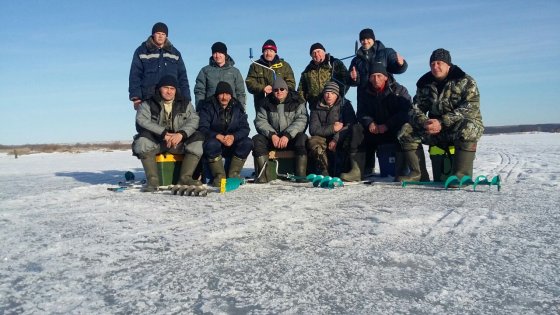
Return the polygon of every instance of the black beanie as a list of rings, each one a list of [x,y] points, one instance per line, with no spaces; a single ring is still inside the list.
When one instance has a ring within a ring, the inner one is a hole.
[[[177,88],[178,88],[178,82],[176,78],[174,76],[170,75],[166,75],[162,77],[157,85],[157,88],[159,88],[163,86],[171,86]]]
[[[212,54],[216,52],[219,52],[225,54],[223,55],[227,55],[227,47],[224,43],[220,42],[216,42],[211,46]]]
[[[371,62],[369,68],[369,74],[380,73],[388,77],[388,74],[386,68],[384,64],[380,62]]]
[[[216,96],[223,93],[227,93],[233,96],[233,91],[229,83],[222,81],[221,81],[217,84],[216,89],[214,95]]]
[[[314,50],[318,49],[322,49],[323,51],[327,51],[326,50],[322,44],[320,43],[313,43],[315,44],[311,45],[309,53],[311,55]]]
[[[168,35],[168,29],[167,25],[161,22],[157,22],[152,28],[152,34],[156,33],[157,32],[161,32],[166,34],[167,37]]]
[[[433,51],[430,57],[430,64],[434,61],[442,61],[446,63],[450,66],[452,65],[451,59],[450,52],[442,48],[440,48]]]
[[[372,29],[367,28],[360,31],[359,36],[360,41],[364,39],[369,38],[373,39],[375,42],[375,37],[374,33]]]
[[[277,52],[277,47],[275,43],[272,39],[268,39],[263,45],[262,48],[262,52],[264,52],[264,50],[269,49],[273,50],[276,54]]]

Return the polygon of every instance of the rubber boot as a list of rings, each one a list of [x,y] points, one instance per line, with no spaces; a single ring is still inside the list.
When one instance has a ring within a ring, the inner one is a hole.
[[[473,168],[474,161],[476,152],[460,150],[456,150],[453,163],[453,174],[460,179],[466,175],[472,178]]]
[[[356,181],[360,181],[362,173],[361,169],[362,169],[361,165],[365,164],[364,157],[365,159],[365,153],[350,153],[350,155],[351,169],[346,173],[342,173],[340,174],[340,178],[344,181],[351,182]]]
[[[408,151],[404,151],[403,154],[407,165],[408,165],[410,172],[407,176],[398,176],[396,180],[400,182],[407,181],[419,181],[421,178],[421,172],[419,158],[416,150],[412,150]]]
[[[186,153],[184,157],[181,167],[179,180],[177,185],[202,185],[201,181],[193,179],[193,174],[199,162],[200,157],[189,153]]]
[[[405,176],[408,172],[408,167],[405,160],[403,151],[398,151],[398,149],[395,153],[395,176],[394,180],[396,183],[401,176]]]
[[[227,177],[230,178],[240,178],[240,173],[246,161],[246,159],[242,159],[238,157],[234,156],[231,159]]]
[[[323,137],[313,136],[308,141],[308,151],[311,157],[314,162],[314,169],[310,169],[310,172],[313,173],[320,171],[323,176],[329,175],[328,172],[328,160],[326,151],[327,147],[326,141]]]
[[[155,156],[151,155],[141,160],[145,173],[147,185],[140,190],[143,192],[153,192],[157,190],[159,185],[159,178],[157,169],[157,165]]]
[[[213,178],[213,186],[216,187],[220,187],[221,183],[221,180],[225,178],[226,176],[222,158],[223,157],[219,156],[218,157],[211,159],[208,160],[208,166],[212,174]]]
[[[268,182],[266,169],[266,165],[268,161],[268,155],[262,155],[264,156],[260,156],[255,159],[255,176],[256,178],[255,182],[258,183],[266,183]]]
[[[416,151],[416,153],[419,158],[420,173],[421,173],[420,181],[424,181],[429,182],[430,180],[429,174],[426,167],[426,159],[424,154],[423,147],[422,145],[419,145]]]
[[[307,155],[296,155],[295,160],[296,166],[295,170],[296,176],[301,177],[297,179],[296,178],[296,182],[307,182],[306,176],[307,170]]]

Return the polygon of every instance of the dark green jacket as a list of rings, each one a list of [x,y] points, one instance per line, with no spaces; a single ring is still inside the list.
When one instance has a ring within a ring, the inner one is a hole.
[[[263,90],[266,86],[274,84],[274,74],[272,70],[265,68],[266,67],[273,69],[277,78],[281,78],[285,80],[288,86],[288,88],[295,91],[296,83],[293,71],[290,64],[276,55],[273,61],[271,62],[266,61],[261,54],[261,58],[257,61],[258,65],[254,63],[251,64],[245,81],[249,93],[253,94],[255,106],[265,97]]]
[[[325,60],[317,66],[312,60],[301,75],[298,88],[298,92],[301,99],[305,100],[311,107],[318,103],[320,95],[321,94],[326,83],[332,79],[339,84],[339,88],[342,96],[348,89],[348,83],[349,74],[347,69],[343,62],[327,54],[326,53]]]

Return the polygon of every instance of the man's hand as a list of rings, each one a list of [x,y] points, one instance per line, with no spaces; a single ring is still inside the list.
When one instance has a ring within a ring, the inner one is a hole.
[[[353,81],[357,81],[358,75],[358,74],[356,70],[355,66],[353,66],[350,72],[350,76]]]
[[[337,146],[337,142],[336,142],[333,140],[331,140],[328,144],[328,149],[333,152],[335,151]]]
[[[183,139],[183,135],[180,133],[166,133],[165,137],[164,135],[164,140],[166,143],[166,147],[169,148],[176,148]]]
[[[404,58],[397,52],[397,62],[399,66],[403,66],[404,62]]]
[[[139,110],[137,109],[139,108],[141,103],[142,103],[142,100],[136,97],[134,98],[132,98],[131,101],[133,102],[133,106],[135,110]]]
[[[378,132],[378,126],[373,122],[372,121],[368,127],[369,132],[373,134],[377,134]]]
[[[265,95],[267,95],[271,93],[272,93],[273,90],[271,85],[268,85],[264,87],[263,91]]]
[[[344,126],[343,123],[339,122],[335,122],[333,125],[333,131],[335,132],[339,132],[343,127]]]
[[[227,148],[228,147],[232,146],[233,143],[235,138],[234,139],[234,135],[226,135],[224,138],[224,144]]]
[[[285,149],[287,146],[289,141],[288,137],[284,136],[281,136],[278,143],[278,149]]]
[[[388,129],[387,125],[383,124],[377,126],[378,134],[383,134],[387,132],[388,130]]]
[[[441,131],[441,124],[439,120],[437,119],[429,119],[425,122],[424,127],[425,129],[427,134],[431,135],[435,135],[440,133]]]

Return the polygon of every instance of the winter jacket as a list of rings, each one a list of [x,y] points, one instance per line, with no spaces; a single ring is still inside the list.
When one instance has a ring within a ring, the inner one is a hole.
[[[346,133],[351,129],[351,125],[355,124],[357,120],[355,112],[350,101],[339,97],[334,105],[330,107],[326,105],[321,101],[318,105],[313,107],[310,114],[309,129],[310,136],[320,136],[325,138],[334,140],[336,143],[340,139],[344,138]],[[334,132],[333,128],[334,122],[343,122],[344,128],[338,132]]]
[[[250,130],[248,122],[248,118],[240,102],[233,98],[225,109],[230,111],[225,116],[221,112],[224,110],[216,97],[212,96],[204,101],[200,109],[199,114],[200,118],[199,129],[206,137],[206,139],[211,139],[215,138],[217,134],[221,134],[225,135],[232,134],[236,140],[248,137]],[[229,121],[223,118],[227,116]]]
[[[265,58],[261,55],[260,59],[256,63],[260,64],[251,63],[245,82],[249,93],[253,94],[255,106],[265,97],[263,90],[266,86],[274,84],[274,73],[269,69],[264,68],[266,67],[273,69],[277,77],[284,79],[290,89],[295,91],[296,85],[294,74],[290,64],[276,55],[274,59],[270,62],[264,59]]]
[[[424,122],[430,118],[439,119],[443,128],[453,128],[467,120],[476,125],[480,131],[479,139],[483,130],[483,124],[480,109],[480,96],[475,79],[463,72],[458,66],[454,65],[450,68],[448,76],[443,82],[438,82],[433,76],[431,71],[422,76],[417,83],[417,90],[410,115],[410,121],[413,126],[418,129],[423,129]],[[438,84],[440,84],[440,92],[438,92]]]
[[[166,123],[166,117],[163,105],[163,100],[158,92],[148,100],[143,102],[140,106],[136,114],[136,126],[139,136],[147,137],[156,143],[161,143],[166,132],[179,132],[183,134],[183,141],[195,133],[199,124],[199,117],[195,111],[193,105],[185,99],[178,93],[173,103],[171,115],[170,126]]]
[[[382,63],[386,68],[388,73],[395,74],[399,74],[404,73],[407,69],[408,65],[405,59],[403,66],[399,66],[396,51],[391,48],[386,48],[381,41],[376,40],[374,45],[370,49],[366,50],[362,48],[358,49],[355,56],[352,60],[349,67],[350,71],[355,67],[358,74],[357,81],[349,80],[350,86],[358,86],[357,90],[358,98],[365,89],[367,88],[369,80],[369,68],[371,63],[376,62]]]
[[[321,64],[317,65],[312,60],[302,73],[299,83],[298,90],[299,96],[311,106],[314,106],[318,103],[320,94],[321,94],[326,83],[330,81],[334,78],[339,85],[339,89],[342,96],[348,89],[347,83],[349,76],[348,71],[342,61],[333,57],[329,54],[326,54],[325,59]]]
[[[308,121],[308,115],[305,103],[301,103],[297,94],[295,91],[289,91],[287,96],[283,104],[279,104],[277,99],[273,95],[269,95],[261,101],[254,123],[258,133],[268,138],[275,134],[279,136],[286,136],[292,140],[297,134],[306,130]]]
[[[171,75],[177,78],[179,84],[178,89],[188,103],[191,101],[191,97],[186,68],[180,53],[167,38],[162,48],[158,48],[151,36],[135,50],[131,65],[129,77],[129,99],[138,98],[142,100],[149,100],[155,93],[156,86],[161,78],[166,75]]]
[[[411,98],[406,88],[390,78],[387,82],[385,89],[380,93],[377,92],[369,85],[358,100],[357,111],[357,116],[364,129],[367,130],[372,122],[378,125],[384,124],[388,127],[388,131],[393,134],[397,134],[400,129],[408,120],[408,114],[411,108]]]
[[[198,112],[200,109],[200,103],[209,97],[214,95],[217,86],[220,81],[227,82],[231,87],[234,93],[233,97],[237,99],[243,106],[245,109],[246,97],[244,81],[240,72],[234,65],[235,63],[233,59],[228,55],[226,55],[226,63],[221,67],[210,57],[208,66],[203,67],[200,71],[196,79],[196,83],[194,89],[196,109]]]

